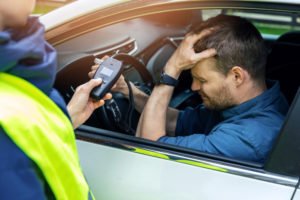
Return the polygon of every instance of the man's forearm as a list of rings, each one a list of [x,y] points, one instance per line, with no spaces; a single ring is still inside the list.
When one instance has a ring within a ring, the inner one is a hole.
[[[135,105],[135,109],[140,113],[142,113],[147,101],[148,101],[149,96],[145,93],[139,89],[132,83],[130,82],[132,88],[134,99]],[[166,130],[168,135],[170,136],[174,136],[175,132],[176,124],[179,111],[173,108],[167,108],[167,113]],[[128,98],[129,98],[128,90],[127,92],[123,91],[123,92],[127,99]],[[142,117],[142,116],[143,115],[139,116]]]
[[[161,137],[166,135],[166,125],[167,121],[166,120],[169,101],[170,101],[174,88],[170,86],[164,85],[160,85],[155,87],[153,91],[146,104],[142,114],[140,118],[138,127],[137,132],[137,136],[138,136],[155,141]]]
[[[148,95],[136,87],[134,84],[130,82],[133,92],[135,107],[135,108],[139,113],[143,113],[142,112],[149,97]],[[125,94],[126,97],[129,98],[129,94]]]

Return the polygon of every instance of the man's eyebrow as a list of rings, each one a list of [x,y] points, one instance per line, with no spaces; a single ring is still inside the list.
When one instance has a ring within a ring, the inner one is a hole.
[[[199,75],[192,72],[191,75],[193,78],[202,79],[206,79],[204,78],[200,75],[199,77]]]
[[[196,76],[195,73],[193,73],[192,69],[191,72],[191,76],[194,77]]]

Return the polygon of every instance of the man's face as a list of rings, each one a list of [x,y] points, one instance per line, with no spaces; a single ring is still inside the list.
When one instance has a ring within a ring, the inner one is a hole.
[[[195,65],[191,70],[193,80],[192,87],[191,85],[192,90],[198,92],[201,97],[203,101],[204,106],[209,109],[222,110],[230,107],[235,105],[232,90],[234,88],[231,79],[220,72],[216,69],[217,64],[215,58],[211,57],[203,60]]]

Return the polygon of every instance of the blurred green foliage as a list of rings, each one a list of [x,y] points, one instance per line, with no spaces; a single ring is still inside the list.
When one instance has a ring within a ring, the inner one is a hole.
[[[57,8],[57,6],[45,5],[44,3],[43,5],[37,4],[33,12],[33,14],[44,14],[53,10]]]
[[[33,12],[33,14],[35,14],[40,15],[45,14],[55,9],[65,5],[74,1],[75,0],[65,0],[61,1],[51,0],[37,0],[36,2],[36,6]]]
[[[300,28],[299,26],[285,25],[280,25],[264,23],[258,23],[254,22],[254,24],[259,31],[264,34],[276,35],[278,36],[283,34],[284,33],[291,31],[300,30]]]

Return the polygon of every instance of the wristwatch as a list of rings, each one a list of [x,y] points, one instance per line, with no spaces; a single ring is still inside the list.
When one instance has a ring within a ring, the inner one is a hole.
[[[177,86],[178,82],[178,80],[170,76],[163,71],[162,70],[160,77],[159,84],[163,84],[171,86],[175,86],[173,87]]]

